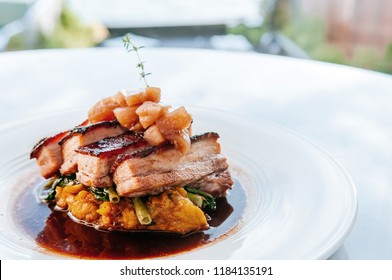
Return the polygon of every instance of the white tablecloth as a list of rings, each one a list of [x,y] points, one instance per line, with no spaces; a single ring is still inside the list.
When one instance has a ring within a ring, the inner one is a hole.
[[[162,87],[163,103],[190,104],[242,113],[253,117],[266,119],[287,127],[301,134],[322,147],[338,160],[351,176],[358,191],[359,209],[355,226],[342,247],[332,258],[369,259],[392,259],[392,109],[392,76],[363,70],[330,64],[257,54],[175,49],[143,49],[141,54],[148,72],[152,73],[148,78],[150,85]],[[74,106],[87,108],[101,97],[112,95],[120,88],[138,88],[144,86],[138,76],[134,56],[125,53],[124,49],[88,49],[84,50],[71,50],[31,51],[0,54],[0,125],[41,112],[66,109]]]

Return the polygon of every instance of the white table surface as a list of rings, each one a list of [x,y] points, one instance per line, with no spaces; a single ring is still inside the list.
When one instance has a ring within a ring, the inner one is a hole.
[[[162,87],[163,103],[190,104],[242,113],[255,117],[270,120],[298,132],[325,149],[347,170],[356,185],[359,204],[358,215],[355,226],[342,247],[332,258],[365,259],[392,259],[392,77],[373,72],[325,63],[249,53],[237,53],[183,49],[143,49],[141,55],[146,62],[146,69],[153,74],[148,76],[149,84]],[[121,49],[88,49],[84,50],[71,50],[31,51],[0,54],[0,125],[41,112],[66,109],[73,106],[88,107],[100,98],[114,94],[118,89],[142,87],[135,65],[135,57]]]

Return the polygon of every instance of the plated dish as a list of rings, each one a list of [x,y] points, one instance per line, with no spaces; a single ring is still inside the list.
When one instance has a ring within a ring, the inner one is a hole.
[[[40,169],[40,174],[47,179],[38,198],[52,206],[54,210],[65,211],[72,220],[99,230],[129,232],[134,231],[175,233],[182,235],[209,229],[207,210],[216,211],[216,199],[226,196],[233,184],[226,157],[222,154],[219,142],[219,134],[215,132],[205,132],[196,135],[192,134],[192,124],[194,120],[184,107],[172,108],[160,102],[161,90],[155,87],[148,87],[135,91],[122,90],[113,95],[100,100],[89,109],[87,119],[70,129],[43,138],[31,149],[30,158],[35,160]]]
[[[246,204],[234,207],[235,221],[226,221],[232,224],[225,233],[190,251],[185,249],[169,258],[226,259],[304,259],[327,258],[341,245],[354,223],[356,212],[356,197],[355,190],[349,178],[336,162],[320,149],[292,132],[270,123],[252,119],[225,112],[187,106],[196,121],[194,125],[194,133],[215,130],[221,135],[222,152],[227,156],[233,177],[238,183],[238,195],[246,200]],[[26,161],[27,154],[37,138],[58,131],[60,122],[64,130],[80,120],[82,112],[78,111],[38,116],[34,119],[19,122],[2,128],[2,132],[7,131],[7,136],[1,140],[5,146],[16,141],[1,160],[1,195],[8,198],[7,203],[0,205],[0,218],[1,228],[0,245],[5,258],[56,258],[60,256],[47,251],[38,246],[34,236],[25,230],[15,218],[16,194],[34,192],[33,188],[27,188],[35,180],[32,175],[38,171],[34,163]],[[39,221],[41,217],[30,216]],[[229,193],[228,204],[232,202]],[[30,135],[28,139],[22,136]]]

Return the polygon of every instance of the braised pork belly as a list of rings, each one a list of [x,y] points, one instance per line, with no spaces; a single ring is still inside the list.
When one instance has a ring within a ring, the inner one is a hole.
[[[222,197],[226,196],[227,191],[231,189],[234,183],[229,170],[225,169],[224,171],[220,170],[212,173],[204,177],[197,181],[188,183],[188,186],[192,188],[198,189],[211,195],[214,197]]]
[[[79,147],[93,143],[108,137],[119,135],[127,131],[124,127],[123,127],[116,121],[106,121],[84,126],[80,126],[75,128],[68,133],[60,142],[62,154],[63,162],[60,168],[60,174],[71,174],[77,172],[78,154],[76,151]]]
[[[78,154],[78,167],[77,178],[79,182],[87,186],[94,187],[108,187],[113,185],[113,180],[109,173],[111,167],[118,155],[131,153],[146,147],[149,146],[141,134],[140,134],[131,131],[114,137],[105,138],[97,142],[77,148],[76,151]]]
[[[43,177],[49,179],[42,200],[49,203],[56,203],[56,209],[65,210],[73,218],[98,229],[128,231],[141,230],[164,231],[184,234],[208,228],[207,218],[203,212],[206,208],[213,212],[216,206],[214,198],[224,196],[232,188],[233,183],[226,158],[221,152],[218,133],[210,132],[192,136],[192,128],[193,118],[184,107],[173,109],[160,103],[160,89],[148,87],[144,90],[130,93],[123,91],[97,102],[89,111],[87,121],[68,131],[40,140],[33,148],[30,157],[36,159]]]
[[[118,194],[121,196],[133,197],[159,193],[170,188],[177,186],[184,186],[197,181],[212,173],[227,170],[228,166],[226,159],[220,153],[220,146],[217,140],[219,136],[215,133],[209,133],[192,137],[191,142],[190,150],[187,154],[183,154],[170,144],[159,146],[150,147],[131,154],[123,154],[117,159],[112,168],[113,175],[113,179],[116,185]]]
[[[38,166],[40,167],[40,172],[43,177],[47,179],[53,176],[58,172],[60,167],[63,162],[61,150],[59,143],[69,132],[63,132],[51,137],[47,137],[42,139],[36,144],[32,150],[30,155],[30,159],[36,158]]]

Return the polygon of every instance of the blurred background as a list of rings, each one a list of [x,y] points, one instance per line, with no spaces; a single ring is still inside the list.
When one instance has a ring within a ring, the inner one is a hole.
[[[151,47],[201,48],[245,52],[256,52],[310,59],[348,65],[392,74],[392,0],[194,0],[145,0],[141,1],[131,0],[0,0],[0,52],[30,49],[53,48],[109,47],[122,47],[121,37],[126,33],[134,34],[136,44]]]

